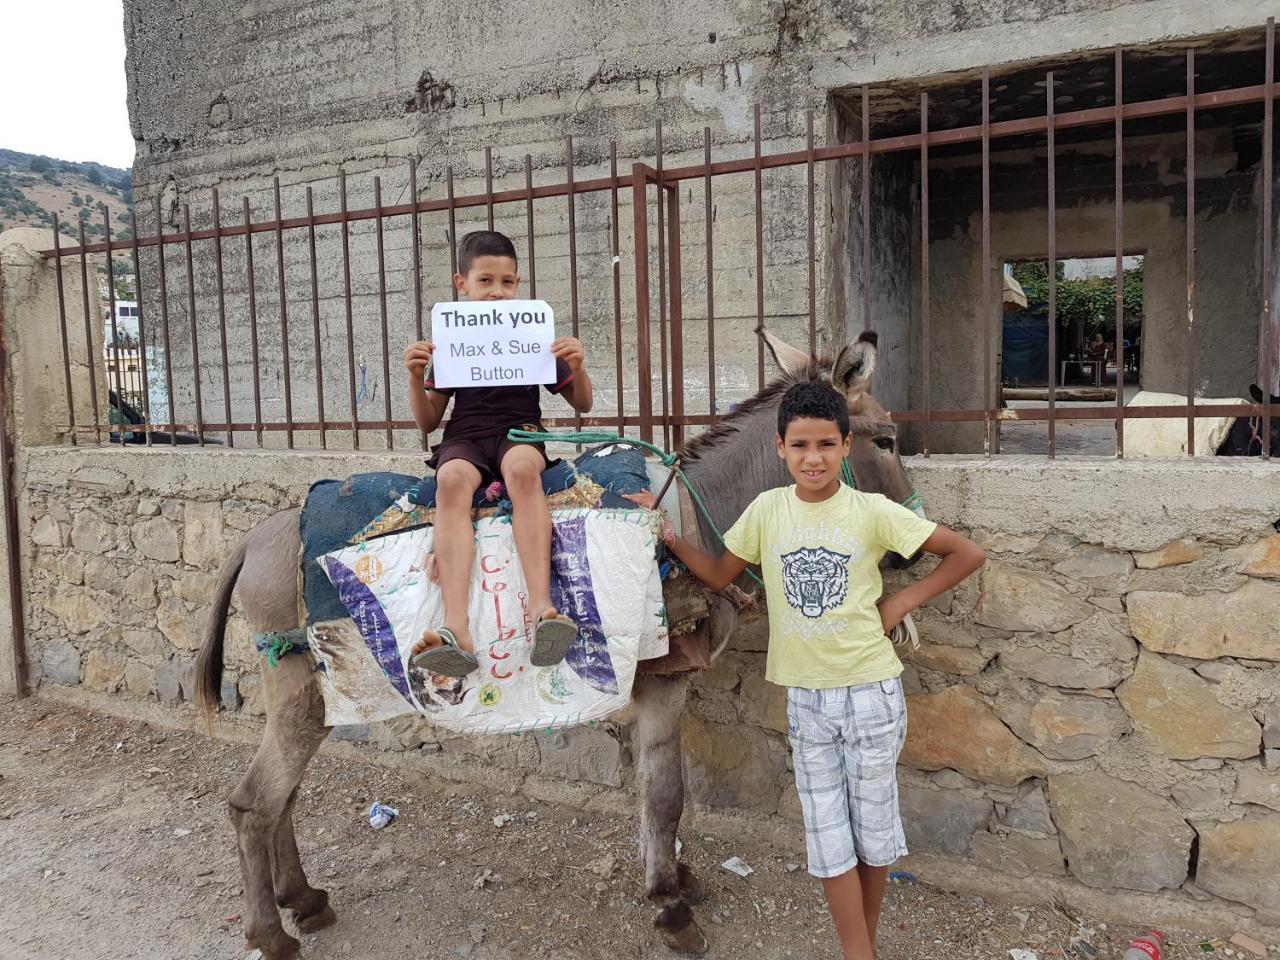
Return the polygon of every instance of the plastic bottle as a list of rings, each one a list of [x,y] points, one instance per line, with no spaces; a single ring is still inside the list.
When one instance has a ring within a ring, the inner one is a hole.
[[[1164,937],[1160,931],[1152,930],[1142,936],[1134,939],[1123,956],[1123,960],[1161,960]]]

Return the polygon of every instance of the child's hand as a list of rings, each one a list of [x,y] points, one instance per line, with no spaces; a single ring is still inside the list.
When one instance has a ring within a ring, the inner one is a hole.
[[[663,515],[663,525],[662,536],[663,540],[668,546],[672,545],[675,539],[674,529],[669,519],[661,509],[654,494],[649,491],[639,491],[633,494],[623,494],[622,497],[646,509],[653,510]]]
[[[405,366],[409,373],[420,382],[424,378],[426,369],[431,363],[435,347],[431,341],[418,341],[406,348],[404,356]]]
[[[882,623],[883,631],[886,636],[890,635],[894,629],[904,618],[909,611],[900,609],[900,604],[896,603],[896,595],[882,599],[877,605]]]
[[[556,339],[551,346],[551,351],[554,357],[564,360],[575,374],[581,372],[585,359],[585,350],[580,340],[570,337],[562,337]]]

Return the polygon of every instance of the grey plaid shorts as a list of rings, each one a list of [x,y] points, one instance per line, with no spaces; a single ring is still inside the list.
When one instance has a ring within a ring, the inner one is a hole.
[[[861,862],[872,866],[887,866],[908,852],[899,809],[896,764],[905,740],[907,725],[905,698],[899,678],[860,685],[827,689],[788,688],[788,721],[797,788],[804,815],[809,873],[825,879],[843,874]]]

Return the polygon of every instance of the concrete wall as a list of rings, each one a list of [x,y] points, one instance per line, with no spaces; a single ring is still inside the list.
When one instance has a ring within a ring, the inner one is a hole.
[[[909,658],[906,675],[911,728],[900,774],[903,808],[912,850],[1026,879],[1027,890],[1088,887],[1159,894],[1165,908],[1182,909],[1188,895],[1220,908],[1233,922],[1280,926],[1280,889],[1273,866],[1280,847],[1280,559],[1278,466],[1238,462],[1059,462],[936,457],[912,460],[908,468],[932,515],[985,543],[992,558],[982,574],[919,612],[924,647]],[[190,712],[189,671],[220,561],[239,534],[279,507],[298,502],[310,481],[358,469],[414,470],[411,458],[211,451],[94,451],[48,448],[24,451],[21,466],[24,534],[29,535],[29,642],[42,690],[82,687],[109,711],[143,700]],[[781,826],[800,818],[786,742],[784,691],[763,681],[765,621],[745,620],[715,668],[696,678],[684,725],[687,778],[695,804]],[[626,716],[617,722],[548,736],[470,738],[441,734],[416,719],[342,733],[450,766],[459,777],[478,778],[497,763],[512,784],[536,793],[561,782],[603,798],[633,784]],[[250,651],[247,626],[237,616],[231,622],[224,701],[229,717],[260,717],[260,659]]]

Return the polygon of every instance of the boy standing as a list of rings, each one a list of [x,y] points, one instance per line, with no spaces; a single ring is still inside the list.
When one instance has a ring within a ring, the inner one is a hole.
[[[726,552],[716,559],[668,533],[666,540],[677,557],[709,588],[722,591],[751,564],[761,565],[770,615],[766,679],[787,687],[788,723],[798,790],[804,813],[809,872],[820,878],[846,960],[869,960],[875,956],[876,932],[889,866],[907,851],[898,805],[896,762],[906,735],[906,706],[899,676],[903,669],[887,636],[905,615],[975,572],[985,560],[985,551],[963,536],[924,519],[879,495],[865,494],[841,484],[841,466],[852,446],[846,400],[828,385],[809,382],[790,387],[779,404],[777,449],[796,483],[759,494],[725,536]],[[922,548],[944,559],[932,573],[883,600],[879,561],[890,550],[908,558]],[[652,497],[635,499],[648,507]]]
[[[515,444],[507,438],[510,429],[538,429],[541,421],[538,385],[445,389],[436,386],[431,368],[434,344],[420,340],[405,349],[411,407],[418,427],[427,435],[439,425],[451,399],[456,399],[453,414],[427,465],[436,470],[435,558],[443,600],[445,626],[427,633],[411,650],[417,665],[443,676],[464,676],[478,667],[468,608],[475,544],[472,510],[475,492],[500,477],[511,501],[514,538],[527,585],[534,640],[531,662],[540,667],[560,662],[577,636],[577,626],[553,607],[550,594],[551,518],[540,478],[548,463],[543,444]],[[464,236],[459,247],[458,272],[453,278],[456,290],[466,301],[515,299],[519,283],[517,255],[510,238],[493,231],[477,231]],[[578,413],[589,413],[593,400],[592,383],[584,364],[584,348],[579,340],[562,336],[550,348],[556,359],[556,380],[545,388],[564,397]]]

